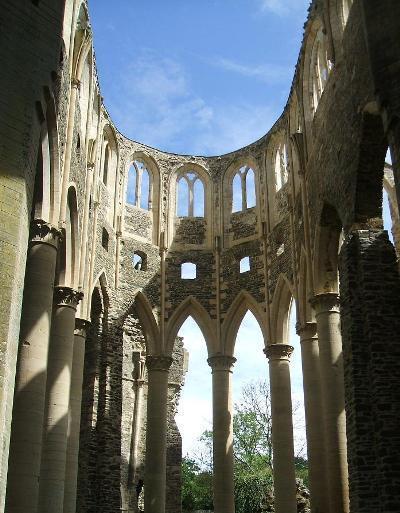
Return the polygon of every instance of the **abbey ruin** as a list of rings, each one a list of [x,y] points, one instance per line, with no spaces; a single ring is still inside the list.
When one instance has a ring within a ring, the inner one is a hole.
[[[296,513],[292,409],[290,387],[290,357],[293,349],[288,343],[288,310],[295,297],[302,359],[312,513],[400,513],[400,283],[397,256],[400,250],[399,198],[400,192],[400,2],[396,0],[314,0],[311,4],[290,94],[282,115],[262,139],[227,155],[208,157],[169,154],[125,138],[111,120],[101,93],[95,63],[89,11],[85,0],[3,0],[0,18],[0,239],[1,243],[0,406],[0,513],[135,513],[144,494],[144,513],[180,513],[181,441],[174,417],[187,361],[178,330],[190,315],[198,322],[206,341],[213,388],[213,488],[215,513],[234,513],[231,388],[236,334],[243,317],[250,309],[260,325],[265,342],[265,365],[269,367],[272,402],[275,513]],[[388,191],[393,224],[394,246],[382,226],[382,187]],[[389,147],[393,165],[384,163]]]

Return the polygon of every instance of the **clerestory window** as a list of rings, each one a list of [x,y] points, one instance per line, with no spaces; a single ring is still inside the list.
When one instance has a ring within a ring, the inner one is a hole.
[[[327,38],[322,28],[320,28],[315,39],[312,51],[311,60],[311,100],[313,112],[315,114],[321,97],[326,85],[330,71],[331,66],[328,59],[327,44]]]
[[[181,264],[181,279],[187,280],[191,280],[196,279],[197,275],[197,269],[196,264],[190,262],[186,262]]]
[[[151,210],[151,189],[150,174],[144,162],[135,159],[130,167],[128,174],[127,199],[127,203],[145,210]]]
[[[277,149],[275,155],[275,175],[276,191],[278,191],[287,183],[288,179],[288,157],[286,145],[287,144],[281,143]]]
[[[204,185],[197,173],[193,171],[189,171],[179,176],[177,184],[177,207],[176,209],[178,217],[204,217],[205,206]]]
[[[233,178],[232,185],[232,212],[239,212],[256,206],[255,174],[252,168],[246,165],[237,170]]]

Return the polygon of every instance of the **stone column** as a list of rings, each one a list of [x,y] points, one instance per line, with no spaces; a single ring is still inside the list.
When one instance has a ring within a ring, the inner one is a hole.
[[[146,441],[145,478],[144,482],[145,492],[145,513],[165,513],[166,485],[166,463],[167,429],[168,385],[169,369],[173,361],[170,356],[158,355],[158,356],[146,356],[146,364],[148,372],[147,428]]]
[[[294,457],[293,427],[290,370],[289,362],[294,347],[284,344],[272,344],[265,349],[265,353],[269,360],[271,404],[272,428],[273,461],[275,513],[297,513],[296,492],[296,483]]]
[[[44,221],[36,220],[31,225],[31,239],[29,245],[26,268],[20,335],[20,343],[16,375],[7,489],[6,508],[7,513],[33,513],[38,511],[38,500],[44,412],[46,388],[48,347],[49,343],[57,251],[60,232]]]
[[[213,481],[214,513],[234,513],[235,509],[234,498],[233,450],[233,419],[232,396],[232,372],[233,366],[236,361],[234,357],[226,355],[217,355],[209,358],[208,363],[212,369],[213,407]]]
[[[311,513],[326,513],[329,509],[328,492],[327,487],[326,476],[324,430],[323,423],[320,421],[323,416],[322,411],[321,383],[318,338],[317,335],[317,326],[315,322],[309,322],[297,327],[297,332],[300,337],[301,350],[306,427],[308,461],[311,503]]]
[[[77,486],[80,427],[82,394],[83,374],[85,354],[85,346],[87,330],[90,325],[88,321],[81,319],[75,319],[75,325],[73,355],[71,378],[70,400],[69,413],[68,436],[66,460],[65,482],[64,495],[64,508],[63,513],[76,513]]]
[[[316,315],[319,346],[322,398],[324,418],[326,455],[326,475],[328,484],[330,513],[347,513],[349,509],[348,474],[345,407],[344,400],[344,385],[342,344],[340,328],[340,320],[339,297],[337,293],[324,293],[314,297],[312,302]]]
[[[46,397],[46,410],[45,425],[43,435],[43,447],[40,478],[39,505],[40,513],[63,513],[65,476],[67,451],[67,442],[71,377],[74,343],[75,313],[79,302],[83,294],[68,287],[56,287],[54,294],[53,314],[48,363],[48,373]]]

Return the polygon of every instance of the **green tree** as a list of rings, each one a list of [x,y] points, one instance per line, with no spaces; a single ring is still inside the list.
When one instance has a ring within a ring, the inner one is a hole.
[[[236,513],[261,513],[261,511],[273,511],[273,470],[272,447],[272,425],[269,387],[266,381],[256,381],[243,386],[241,399],[234,407],[233,427],[234,437],[234,461],[235,499]],[[207,430],[202,435],[200,439],[202,449],[192,462],[198,467],[193,470],[196,476],[195,483],[201,474],[207,475],[211,491],[212,471],[212,431]],[[307,487],[308,484],[308,475],[307,462],[302,456],[296,456],[295,461],[297,477],[301,479]],[[200,491],[195,484],[190,484],[191,494],[200,499]],[[212,506],[201,508],[197,506],[192,509],[211,509]]]
[[[196,510],[204,510],[213,509],[212,498],[212,474],[210,470],[202,470],[200,466],[191,458],[185,457],[182,462],[182,503],[183,511],[188,512]]]

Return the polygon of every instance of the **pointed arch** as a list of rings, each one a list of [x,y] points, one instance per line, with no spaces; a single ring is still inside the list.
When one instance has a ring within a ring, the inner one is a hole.
[[[96,278],[93,282],[92,290],[91,288],[89,296],[91,298],[96,288],[100,288],[103,305],[103,311],[108,310],[109,304],[109,294],[108,292],[109,288],[108,281],[105,269],[103,268],[98,274]],[[89,319],[91,315],[91,301],[88,301],[88,311],[87,313]]]
[[[166,327],[166,351],[168,354],[172,354],[174,343],[180,329],[188,317],[192,317],[200,328],[206,343],[209,356],[218,352],[215,334],[215,328],[214,323],[205,309],[193,296],[189,296],[176,309],[169,320]]]
[[[153,313],[151,305],[147,297],[139,290],[135,297],[134,303],[145,338],[147,351],[148,354],[161,354],[162,350],[160,342],[160,333],[159,328]]]
[[[271,312],[271,330],[272,330],[270,343],[277,344],[281,343],[285,345],[288,341],[289,329],[289,314],[292,300],[294,296],[293,292],[293,288],[288,279],[284,274],[280,274],[278,279],[273,298]]]
[[[251,294],[247,291],[243,290],[242,289],[231,305],[229,309],[222,325],[222,350],[224,354],[233,355],[238,331],[245,315],[249,311],[254,315],[259,325],[264,338],[264,344],[267,345],[267,331],[265,323],[265,312]]]

